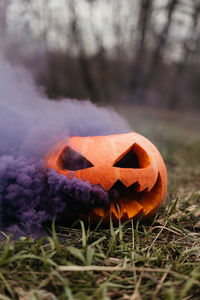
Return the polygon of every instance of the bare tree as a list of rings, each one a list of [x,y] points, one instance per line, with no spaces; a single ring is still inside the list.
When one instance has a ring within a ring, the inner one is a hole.
[[[167,18],[162,30],[158,37],[152,56],[152,59],[149,67],[149,71],[146,78],[146,85],[145,83],[146,88],[149,88],[154,80],[155,79],[156,79],[159,68],[159,66],[162,60],[164,51],[169,37],[170,29],[172,27],[173,17],[179,2],[179,0],[169,0],[168,4],[166,8]]]
[[[90,59],[86,53],[84,46],[84,40],[82,36],[82,33],[81,28],[78,21],[78,17],[76,11],[75,1],[71,0],[69,0],[69,7],[71,14],[71,18],[72,18],[70,26],[71,26],[71,33],[72,39],[76,46],[78,50],[78,58],[83,81],[89,93],[91,100],[95,100],[98,102],[99,98],[99,94],[98,89],[96,85],[96,83],[92,74]]]
[[[191,25],[188,31],[187,37],[183,40],[182,47],[182,51],[183,53],[181,61],[176,66],[173,78],[173,82],[171,92],[169,98],[168,105],[170,109],[176,109],[178,108],[180,103],[179,104],[180,99],[182,96],[179,92],[183,90],[183,86],[185,86],[184,81],[187,72],[187,68],[191,61],[193,53],[195,52],[199,52],[200,36],[199,28],[200,14],[200,3],[197,1],[195,1],[189,4],[192,6],[192,14],[191,16],[192,20]]]
[[[132,94],[133,92],[141,87],[141,84],[145,62],[146,50],[147,44],[146,39],[150,25],[152,8],[153,6],[153,0],[141,0],[139,9],[139,13],[137,29],[137,42],[136,53],[133,66],[132,73],[131,84],[131,88]]]
[[[178,109],[188,103],[184,102],[188,97],[191,102],[191,108],[197,106],[200,92],[198,82],[200,74],[200,25],[200,5],[199,0],[167,0],[167,5],[163,6],[163,1],[149,0],[125,1],[115,0],[84,0],[78,1],[68,0],[56,2],[56,11],[53,0],[18,0],[17,5],[19,12],[15,11],[11,21],[13,26],[7,26],[8,22],[6,12],[16,1],[0,0],[0,24],[1,46],[12,44],[10,51],[12,58],[15,57],[15,61],[23,63],[32,71],[38,83],[44,86],[49,96],[53,98],[59,98],[60,96],[73,97],[80,99],[89,98],[96,102],[111,101],[130,101],[134,103],[160,105]],[[180,33],[177,29],[181,21],[186,28]],[[8,42],[2,43],[6,30]],[[190,16],[192,21],[190,25],[184,21]],[[159,30],[160,20],[164,21]],[[18,27],[13,31],[15,22]],[[175,49],[174,54],[168,50]],[[12,43],[8,40],[13,37]]]

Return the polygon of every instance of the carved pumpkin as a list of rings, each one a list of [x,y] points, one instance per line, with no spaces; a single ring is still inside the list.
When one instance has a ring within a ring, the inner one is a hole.
[[[132,132],[125,134],[120,134],[105,136],[77,137],[72,137],[68,140],[64,140],[58,143],[48,154],[46,158],[47,167],[55,169],[60,173],[69,176],[73,176],[84,181],[88,180],[92,184],[97,185],[101,185],[106,191],[110,191],[115,188],[119,191],[118,198],[111,202],[110,206],[105,208],[96,208],[89,214],[92,219],[97,221],[104,215],[104,223],[108,223],[111,213],[114,224],[119,218],[123,221],[133,218],[136,220],[143,214],[143,218],[148,218],[155,214],[155,213],[162,203],[166,195],[167,187],[167,175],[165,165],[159,152],[153,144],[146,138],[136,133]]]

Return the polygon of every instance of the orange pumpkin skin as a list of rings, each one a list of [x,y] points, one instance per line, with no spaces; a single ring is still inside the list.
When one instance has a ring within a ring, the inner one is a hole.
[[[99,208],[95,208],[86,216],[80,216],[84,219],[89,216],[96,223],[104,216],[103,222],[108,224],[111,216],[114,224],[120,220],[123,221],[130,219],[136,220],[142,216],[144,220],[154,215],[163,202],[167,191],[167,174],[165,165],[161,156],[157,149],[148,139],[137,133],[133,132],[125,134],[120,134],[104,136],[78,137],[72,137],[68,140],[63,140],[55,145],[46,156],[46,164],[48,168],[54,169],[58,172],[67,176],[73,176],[84,181],[88,181],[92,184],[96,185],[100,185],[108,192],[117,182],[123,185],[123,191],[114,203],[112,201],[109,207]],[[91,166],[80,170],[71,171],[62,167],[60,158],[64,152],[68,147],[79,153],[91,163]],[[134,160],[125,161],[126,157],[134,157]],[[132,167],[128,165],[129,161],[135,166]],[[133,161],[137,159],[137,163]]]

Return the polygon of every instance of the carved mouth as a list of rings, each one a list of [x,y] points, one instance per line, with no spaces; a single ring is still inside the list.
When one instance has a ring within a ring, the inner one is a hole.
[[[97,208],[93,211],[98,215],[107,217],[111,212],[116,219],[120,219],[125,220],[133,218],[138,218],[140,215],[149,216],[152,214],[157,207],[161,196],[162,188],[161,179],[159,174],[156,183],[150,191],[146,188],[142,191],[138,192],[139,186],[137,182],[127,188],[121,181],[117,181],[109,191],[109,194],[111,199],[111,203],[109,208],[104,209],[100,208]]]

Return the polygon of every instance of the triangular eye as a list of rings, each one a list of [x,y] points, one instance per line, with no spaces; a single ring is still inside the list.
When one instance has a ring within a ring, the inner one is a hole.
[[[133,151],[133,149],[129,149],[131,150],[123,156],[115,165],[114,163],[114,167],[125,168],[140,168],[139,161],[137,156]]]
[[[59,159],[58,163],[61,169],[72,170],[70,171],[75,171],[83,169],[92,167],[93,165],[83,156],[78,152],[74,151],[72,148],[68,147],[66,147],[62,153]]]
[[[139,145],[135,144],[132,146],[123,154],[116,160],[113,166],[115,167],[124,168],[145,168],[149,166],[150,164],[150,159],[147,154]]]

